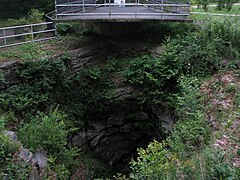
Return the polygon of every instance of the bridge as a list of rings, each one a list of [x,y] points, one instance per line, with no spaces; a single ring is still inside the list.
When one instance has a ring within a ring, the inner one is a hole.
[[[56,22],[74,21],[93,22],[135,22],[158,21],[192,21],[189,17],[190,13],[190,4],[189,0],[55,0],[55,4]]]

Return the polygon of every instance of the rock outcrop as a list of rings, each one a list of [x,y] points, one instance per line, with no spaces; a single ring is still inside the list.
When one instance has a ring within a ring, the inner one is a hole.
[[[149,109],[139,106],[133,94],[134,90],[130,87],[122,87],[116,90],[112,103],[107,105],[107,110],[103,112],[98,112],[91,114],[91,118],[88,119],[87,126],[83,129],[71,137],[70,144],[72,146],[76,146],[82,148],[86,147],[91,150],[99,160],[105,162],[108,166],[112,167],[113,172],[117,172],[128,173],[129,163],[131,159],[136,157],[137,153],[137,148],[142,147],[146,147],[152,139],[161,140],[165,138],[164,131],[162,128],[163,123],[169,129],[174,120],[173,116],[166,106],[162,106],[154,110]]]

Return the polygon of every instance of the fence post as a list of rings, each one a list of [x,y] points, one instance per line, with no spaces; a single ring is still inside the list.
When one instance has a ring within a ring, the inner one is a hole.
[[[111,14],[110,9],[111,1],[109,0],[109,18],[111,18]]]
[[[85,0],[83,0],[83,4],[82,2],[83,6],[83,13],[85,19]]]
[[[31,25],[31,34],[32,42],[34,42],[34,38],[33,29],[33,25]]]
[[[161,20],[163,17],[163,6],[164,0],[162,0],[161,11]]]
[[[55,10],[56,20],[57,18],[57,11],[58,13],[57,8],[58,8],[57,5],[57,0],[55,0]]]
[[[3,29],[4,42],[5,46],[7,45],[6,34],[5,29]]]
[[[135,18],[137,18],[137,6],[138,8],[137,4],[137,0],[135,0]]]

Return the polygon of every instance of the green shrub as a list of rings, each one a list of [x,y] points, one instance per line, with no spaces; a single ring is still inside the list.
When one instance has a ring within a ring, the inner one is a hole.
[[[66,115],[61,114],[57,110],[53,110],[47,115],[41,113],[37,116],[30,122],[24,125],[19,131],[19,137],[22,143],[28,148],[34,152],[38,150],[42,150],[47,152],[49,157],[52,157],[53,161],[51,163],[54,167],[60,165],[65,168],[63,169],[69,170],[75,163],[74,158],[77,154],[77,149],[67,149],[67,137],[73,129],[68,129],[65,123]]]
[[[51,92],[55,92],[55,87],[60,88],[61,86],[65,86],[65,80],[66,82],[65,76],[67,71],[66,67],[62,61],[40,60],[39,61],[29,62],[25,62],[17,71],[21,83],[12,86],[5,91],[0,91],[0,105],[1,109],[7,111],[12,110],[18,113],[24,114],[24,112],[34,111],[42,109],[40,108],[45,108],[47,103],[49,99],[49,95]]]
[[[233,166],[230,162],[228,162],[230,157],[227,155],[225,151],[219,148],[213,147],[209,148],[207,148],[200,154],[193,157],[193,165],[194,171],[192,171],[194,176],[193,177],[197,179],[238,179],[238,168]]]
[[[66,23],[60,23],[56,25],[57,33],[60,35],[65,35],[74,33],[74,30],[72,24]]]
[[[199,115],[191,118],[185,119],[183,119],[177,122],[174,127],[173,131],[170,138],[169,139],[170,143],[176,151],[181,153],[182,151],[185,155],[186,154],[190,152],[193,152],[193,150],[199,150],[204,147],[209,143],[211,135],[211,132],[210,127],[207,121],[203,115],[199,114]]]
[[[60,35],[64,35],[62,36],[69,35],[74,35],[78,37],[85,37],[90,36],[95,34],[92,29],[89,28],[80,23],[59,23],[59,25],[58,23],[56,27],[57,29],[57,33]]]
[[[200,35],[204,42],[205,41],[211,41],[217,38],[217,39],[222,40],[224,46],[219,46],[219,52],[222,52],[223,55],[230,55],[225,53],[229,51],[229,48],[238,48],[236,49],[240,50],[240,45],[238,40],[240,37],[240,29],[239,25],[240,21],[239,18],[219,18],[209,17],[206,19],[206,23],[203,26],[200,32]],[[224,49],[224,51],[221,50]]]
[[[4,173],[5,173],[5,178],[10,179],[21,179],[26,180],[24,179],[29,179],[32,169],[30,165],[26,162],[23,162],[19,157],[18,159],[14,159],[13,161],[13,159],[6,164],[8,165],[6,165]]]
[[[199,93],[199,89],[200,83],[198,79],[193,77],[181,77],[179,80],[179,88],[180,92],[176,97],[177,100],[175,104],[176,109],[176,113],[179,119],[175,125],[172,133],[169,139],[170,143],[174,148],[178,152],[184,152],[185,154],[194,150],[199,150],[209,143],[211,135],[210,127],[204,114],[203,97]]]
[[[140,104],[146,103],[150,105],[155,105],[161,103],[165,96],[166,98],[167,94],[169,94],[174,90],[173,86],[175,82],[175,77],[178,72],[178,71],[169,65],[159,58],[155,58],[148,56],[144,56],[142,57],[136,58],[130,61],[130,66],[126,69],[124,73],[125,81],[135,87],[137,91],[137,97]]]
[[[21,25],[32,24],[41,23],[43,20],[44,13],[36,9],[32,9],[28,12],[28,16],[20,19],[10,19],[12,26]],[[19,33],[20,32],[16,33],[19,34]]]
[[[206,76],[215,73],[220,68],[221,60],[218,50],[218,46],[222,46],[218,39],[212,39],[211,43],[210,41],[205,42],[198,33],[194,32],[189,34],[185,36],[179,36],[173,40],[168,39],[165,45],[166,52],[163,52],[162,58],[168,63],[173,65],[172,66],[179,70],[179,73],[182,74],[196,76]]]
[[[138,154],[139,156],[136,161],[132,160],[130,164],[131,166],[132,173],[130,174],[130,178],[133,179],[139,180],[144,179],[158,179],[160,180],[164,179],[168,179],[172,178],[167,176],[169,175],[169,171],[173,168],[172,164],[176,159],[176,155],[171,153],[167,148],[167,144],[163,142],[161,143],[160,143],[156,141],[152,141],[148,146],[146,150],[142,149],[143,148],[138,149]]]
[[[6,120],[5,117],[1,116],[0,117],[0,163],[5,164],[7,160],[13,156],[15,152],[19,149],[20,146],[19,143],[16,142],[11,140],[5,135],[4,136],[3,132],[5,129]],[[1,165],[0,166],[1,168]]]

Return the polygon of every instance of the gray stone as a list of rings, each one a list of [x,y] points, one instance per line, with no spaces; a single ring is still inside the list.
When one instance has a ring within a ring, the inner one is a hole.
[[[22,148],[18,156],[26,162],[30,162],[32,158],[33,155],[32,152],[31,153],[28,149]]]
[[[34,153],[32,159],[33,165],[34,163],[36,167],[37,166],[42,170],[46,169],[47,167],[47,156],[45,152],[39,152],[41,151]]]
[[[15,132],[11,131],[3,131],[3,134],[7,136],[13,141],[17,141],[17,136]]]

